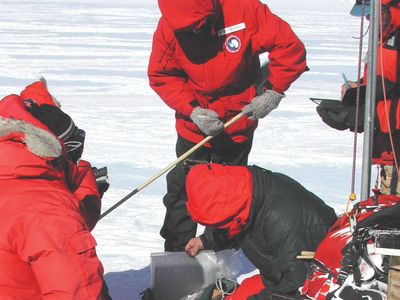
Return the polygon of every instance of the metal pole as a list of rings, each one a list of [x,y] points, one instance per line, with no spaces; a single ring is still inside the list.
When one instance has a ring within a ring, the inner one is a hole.
[[[364,131],[363,154],[362,163],[361,186],[361,200],[365,200],[369,197],[370,193],[371,169],[371,163],[373,139],[374,128],[376,89],[377,59],[378,42],[379,32],[380,8],[380,0],[372,0],[370,18],[370,30],[368,46],[367,78],[365,106]]]

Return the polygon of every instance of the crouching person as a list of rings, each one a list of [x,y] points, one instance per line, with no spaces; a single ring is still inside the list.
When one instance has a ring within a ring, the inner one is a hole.
[[[62,115],[61,111],[51,99],[44,82],[38,82],[28,88],[33,88],[28,101],[25,91],[19,95],[10,95],[0,101],[0,218],[2,222],[0,232],[0,294],[7,299],[48,299],[101,300],[110,299],[103,278],[103,267],[97,256],[95,248],[96,242],[90,231],[93,224],[88,225],[81,213],[81,200],[90,194],[99,197],[99,192],[96,187],[81,181],[78,185],[81,192],[77,194],[77,181],[71,182],[71,174],[74,170],[64,138],[53,132],[45,121],[31,113],[32,105],[50,105]],[[92,186],[92,192],[83,192],[87,186]],[[66,131],[72,135],[77,127],[71,126],[74,131],[70,131],[68,126]],[[86,175],[81,178],[91,179]]]
[[[62,142],[65,147],[66,153],[64,165],[65,180],[69,189],[74,195],[78,203],[82,215],[90,230],[94,228],[100,216],[101,208],[101,198],[109,186],[107,173],[101,172],[95,172],[100,175],[96,177],[94,171],[98,168],[93,168],[89,162],[81,159],[84,147],[85,137],[85,131],[77,127],[71,117],[60,109],[61,104],[48,92],[46,81],[42,79],[28,86],[22,91],[20,96],[24,101],[26,108],[30,113],[50,130]]]
[[[325,204],[321,199],[307,190],[296,181],[282,174],[276,173],[254,166],[247,167],[239,166],[225,166],[216,164],[196,165],[189,172],[186,184],[188,197],[187,208],[190,215],[194,221],[206,226],[204,234],[189,241],[185,248],[188,254],[194,256],[201,250],[206,249],[220,250],[228,248],[240,248],[248,258],[259,270],[261,274],[245,280],[235,293],[224,299],[238,300],[252,299],[280,299],[273,296],[295,297],[299,294],[298,290],[303,284],[309,269],[309,261],[296,259],[304,251],[314,251],[337,218],[333,209]]]

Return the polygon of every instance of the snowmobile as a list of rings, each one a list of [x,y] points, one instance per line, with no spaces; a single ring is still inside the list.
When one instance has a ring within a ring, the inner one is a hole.
[[[395,255],[400,255],[400,198],[395,196],[376,195],[367,200],[357,203],[349,214],[343,214],[332,227],[327,236],[320,244],[311,263],[311,271],[301,291],[304,298],[317,300],[330,299],[337,299],[350,300],[363,299],[382,300],[387,299],[388,294],[393,294],[391,299],[399,299],[400,295],[399,286],[388,289],[389,274],[395,275],[396,285],[400,283],[400,272],[393,264],[400,265],[400,260],[394,261]]]

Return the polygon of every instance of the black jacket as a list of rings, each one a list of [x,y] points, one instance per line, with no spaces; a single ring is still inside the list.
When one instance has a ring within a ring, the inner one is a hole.
[[[247,225],[241,233],[233,239],[228,240],[225,231],[207,228],[201,238],[206,249],[222,250],[231,247],[240,247],[249,260],[259,269],[266,289],[250,299],[267,299],[266,294],[271,293],[285,294],[287,295],[295,293],[303,284],[309,269],[309,262],[295,258],[303,251],[315,251],[318,245],[337,218],[333,209],[327,205],[318,197],[306,189],[296,181],[285,175],[269,171],[252,165],[249,169],[252,173],[253,183],[253,191],[250,216]]]

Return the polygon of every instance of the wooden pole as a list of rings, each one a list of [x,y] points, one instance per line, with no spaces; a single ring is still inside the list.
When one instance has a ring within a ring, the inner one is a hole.
[[[102,214],[100,215],[99,220],[100,220],[111,212],[134,195],[149,185],[165,173],[181,162],[185,159],[191,154],[201,147],[213,138],[215,136],[208,136],[193,147],[179,157],[174,161],[169,164],[164,168],[155,174],[126,196],[119,201],[107,210]],[[241,112],[223,125],[225,129],[233,124],[245,115]]]

